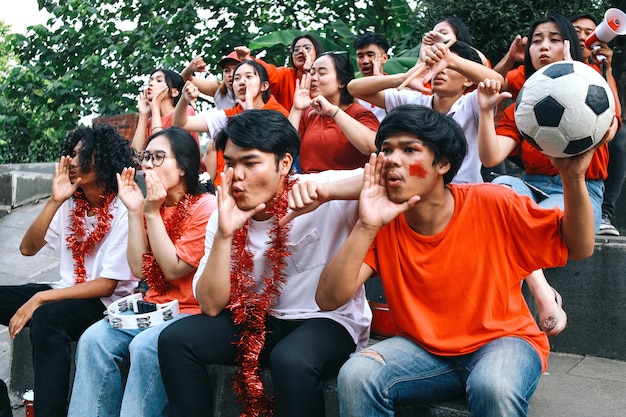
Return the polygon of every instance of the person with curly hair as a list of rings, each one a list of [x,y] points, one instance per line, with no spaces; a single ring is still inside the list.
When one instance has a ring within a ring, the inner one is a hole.
[[[146,182],[146,197],[135,181],[135,169],[127,166],[118,176],[118,196],[128,210],[129,226],[127,258],[133,274],[145,280],[149,290],[132,307],[133,314],[125,315],[122,323],[115,310],[116,305],[131,304],[130,299],[120,301],[108,309],[108,317],[97,322],[84,332],[79,341],[76,353],[76,370],[68,417],[110,417],[114,416],[149,417],[166,415],[167,399],[158,364],[157,347],[159,334],[169,325],[186,316],[200,313],[200,307],[192,292],[192,281],[198,265],[204,253],[204,243],[207,221],[217,206],[216,196],[208,191],[210,187],[200,182],[198,177],[200,153],[191,135],[182,129],[172,126],[151,136],[148,146],[139,156]],[[123,357],[131,361],[126,382],[118,364]]]
[[[32,257],[45,247],[58,250],[60,254],[60,281],[53,283],[33,283],[0,287],[0,323],[8,325],[10,338],[14,338],[26,326],[30,327],[34,372],[35,412],[41,416],[65,416],[67,412],[71,362],[70,342],[77,340],[87,327],[102,318],[102,313],[110,303],[132,293],[138,281],[132,274],[126,258],[128,234],[128,221],[127,210],[117,196],[116,174],[134,163],[134,153],[128,142],[112,126],[102,125],[95,128],[80,127],[68,135],[63,146],[62,156],[55,166],[51,195],[42,210],[27,230],[20,245],[21,254]]]

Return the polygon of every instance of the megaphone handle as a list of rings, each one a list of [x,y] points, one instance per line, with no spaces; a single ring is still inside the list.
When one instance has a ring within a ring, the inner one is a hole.
[[[596,55],[596,53],[600,48],[601,50],[601,45],[597,44],[599,43],[594,43],[596,44],[592,45],[592,49],[595,59],[600,62],[604,62],[606,58],[604,55]]]

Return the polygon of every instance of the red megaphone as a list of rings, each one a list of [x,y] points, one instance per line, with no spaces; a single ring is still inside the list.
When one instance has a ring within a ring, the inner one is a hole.
[[[617,36],[626,34],[626,14],[618,8],[609,8],[606,12],[603,20],[587,38],[584,43],[587,49],[593,50],[592,46],[598,42],[608,43]]]

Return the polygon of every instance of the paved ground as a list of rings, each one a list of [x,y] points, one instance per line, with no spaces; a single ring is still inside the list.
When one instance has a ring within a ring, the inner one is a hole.
[[[530,417],[613,417],[626,415],[626,362],[562,353],[553,353],[550,358],[550,371],[542,376],[539,386],[531,402]],[[41,253],[34,257],[24,257],[19,253],[18,246],[24,232],[41,209],[43,202],[18,208],[0,219],[0,285],[13,284],[49,280],[55,273],[58,268],[57,258],[53,252]],[[0,377],[6,381],[10,378],[10,341],[5,327],[0,325]],[[12,396],[12,401],[15,406],[14,417],[21,417],[25,415],[19,396]]]

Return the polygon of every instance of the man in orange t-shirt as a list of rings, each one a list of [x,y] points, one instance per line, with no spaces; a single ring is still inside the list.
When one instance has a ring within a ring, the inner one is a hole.
[[[360,217],[349,238],[323,270],[315,298],[321,309],[331,310],[341,306],[371,275],[380,274],[397,335],[356,353],[341,369],[338,379],[340,408],[342,417],[391,415],[395,406],[430,403],[465,396],[474,416],[526,416],[529,400],[547,363],[549,348],[547,337],[539,329],[523,298],[520,285],[525,276],[538,268],[561,266],[569,259],[582,259],[592,255],[594,244],[593,216],[590,199],[585,187],[585,172],[593,151],[568,159],[552,160],[563,178],[567,211],[540,208],[526,197],[492,184],[449,184],[468,150],[462,130],[447,117],[425,107],[405,105],[392,110],[381,124],[376,137],[376,144],[381,153],[366,166],[359,204]]]

